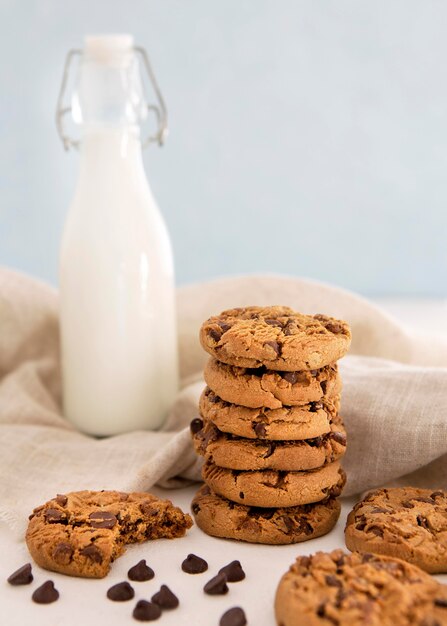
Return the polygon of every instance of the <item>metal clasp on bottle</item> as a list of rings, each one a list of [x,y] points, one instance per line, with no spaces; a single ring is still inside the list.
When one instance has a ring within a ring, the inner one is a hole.
[[[156,133],[147,137],[142,143],[142,147],[145,148],[150,144],[156,142],[160,146],[164,145],[168,133],[167,114],[166,105],[145,49],[139,46],[134,46],[134,51],[140,55],[142,62],[155,93],[158,104],[147,103],[147,109],[155,114],[158,128]],[[72,49],[67,54],[64,66],[62,80],[57,101],[56,116],[56,125],[59,136],[63,144],[65,150],[72,148],[78,149],[80,141],[72,138],[66,133],[64,119],[66,115],[71,113],[72,107],[64,104],[64,101],[68,80],[71,65],[75,57],[82,57],[83,51],[79,49]]]

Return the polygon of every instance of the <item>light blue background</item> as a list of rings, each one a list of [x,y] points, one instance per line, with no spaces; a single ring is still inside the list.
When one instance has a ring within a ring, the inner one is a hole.
[[[171,135],[164,149],[152,147],[145,156],[149,179],[169,227],[175,250],[178,282],[182,283],[225,274],[272,271],[318,278],[368,294],[447,295],[447,36],[447,2],[424,0],[332,0],[127,0],[1,0],[0,33],[0,262],[56,282],[58,243],[75,182],[79,155],[64,152],[54,129],[54,110],[66,50],[81,46],[85,32],[131,32],[148,50],[168,105]]]

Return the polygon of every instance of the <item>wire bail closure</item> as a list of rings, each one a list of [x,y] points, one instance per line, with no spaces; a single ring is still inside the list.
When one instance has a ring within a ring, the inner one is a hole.
[[[133,50],[140,55],[142,62],[155,93],[158,104],[147,104],[147,110],[155,114],[157,120],[158,130],[154,135],[149,135],[142,143],[142,147],[145,148],[155,141],[160,146],[164,145],[168,133],[167,114],[166,105],[145,49],[139,46],[135,46]],[[71,113],[72,109],[71,105],[64,105],[64,101],[68,80],[71,65],[75,57],[82,57],[83,51],[79,49],[71,49],[66,56],[61,84],[58,96],[55,119],[57,131],[65,150],[69,150],[70,148],[79,149],[80,144],[79,140],[73,139],[66,133],[64,119],[66,115]]]

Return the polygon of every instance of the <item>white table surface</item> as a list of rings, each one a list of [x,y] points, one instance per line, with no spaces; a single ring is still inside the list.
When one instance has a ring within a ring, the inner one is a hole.
[[[77,579],[45,571],[33,565],[34,581],[30,586],[12,587],[6,581],[7,576],[30,559],[25,544],[14,541],[8,528],[0,523],[0,626],[124,626],[138,623],[131,616],[137,600],[150,598],[162,584],[167,584],[180,599],[180,608],[164,614],[155,624],[170,626],[218,626],[220,615],[230,607],[239,606],[244,608],[250,625],[263,626],[274,626],[273,600],[277,582],[297,555],[344,547],[343,530],[346,516],[353,504],[353,500],[345,500],[340,520],[335,529],[327,536],[304,543],[290,546],[262,546],[218,539],[207,536],[196,527],[192,528],[185,538],[171,541],[160,540],[128,548],[127,552],[113,564],[112,571],[105,580]],[[418,301],[380,300],[379,304],[404,321],[425,330],[447,332],[444,326],[447,319],[447,301]],[[149,582],[133,583],[136,599],[122,603],[112,602],[106,598],[106,590],[114,584],[127,579],[126,571],[143,557],[154,570],[155,578]],[[229,593],[224,596],[208,596],[203,593],[203,585],[224,565],[235,559],[240,559],[247,576],[244,581],[230,585]],[[37,605],[31,601],[32,590],[48,579],[53,580],[60,593],[60,600],[50,605]],[[191,552],[205,558],[210,566],[208,571],[196,576],[185,574],[180,567],[182,560]],[[189,510],[191,498],[197,487],[173,491],[152,490],[158,495],[169,498],[184,510]],[[437,577],[447,584],[447,575]]]

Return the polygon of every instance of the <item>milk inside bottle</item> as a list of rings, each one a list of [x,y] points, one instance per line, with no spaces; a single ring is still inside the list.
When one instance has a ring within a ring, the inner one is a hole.
[[[149,111],[144,98],[137,54],[131,36],[112,36],[87,37],[79,62],[77,86],[72,99],[73,120],[79,125],[80,172],[74,196],[67,218],[62,241],[60,260],[60,310],[64,413],[73,424],[86,433],[102,436],[138,429],[157,429],[162,425],[178,388],[177,345],[173,262],[170,241],[165,224],[150,189],[143,166],[140,124]]]

